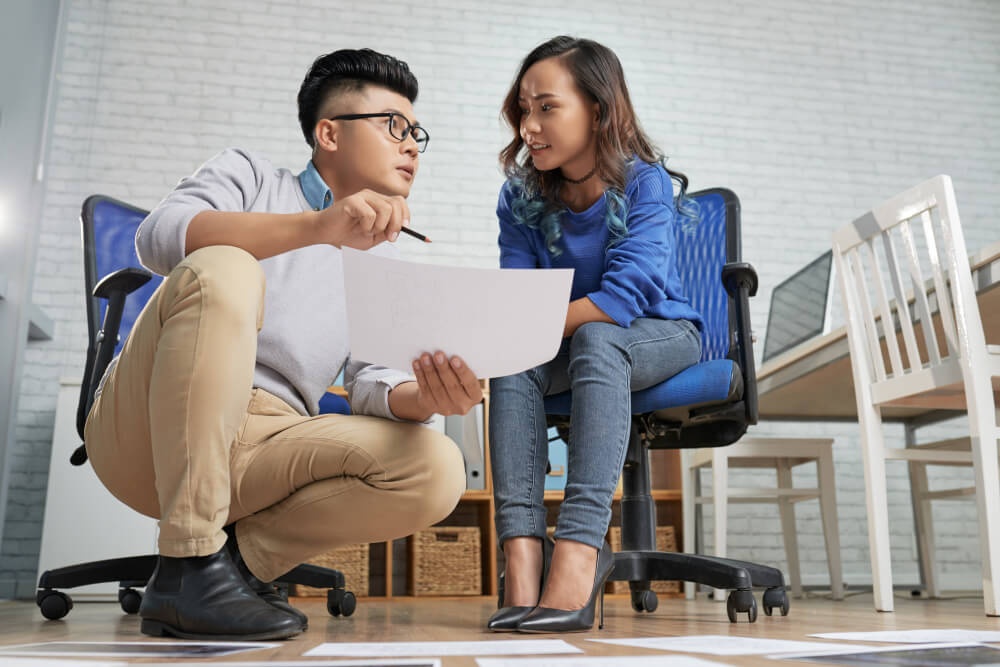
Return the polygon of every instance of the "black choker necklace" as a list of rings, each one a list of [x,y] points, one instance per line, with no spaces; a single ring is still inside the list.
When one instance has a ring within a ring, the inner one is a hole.
[[[595,174],[597,170],[596,164],[595,167],[580,179],[574,179],[567,177],[563,174],[563,179],[568,182],[574,184],[581,184],[586,181],[590,179]]]

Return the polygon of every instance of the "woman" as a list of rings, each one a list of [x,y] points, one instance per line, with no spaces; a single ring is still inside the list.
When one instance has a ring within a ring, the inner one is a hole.
[[[613,555],[604,540],[611,514],[612,497],[623,465],[631,418],[630,392],[654,385],[699,361],[701,320],[681,291],[673,238],[680,217],[691,222],[684,196],[687,178],[664,168],[663,157],[640,128],[631,103],[620,62],[611,49],[590,40],[560,36],[540,45],[525,58],[504,103],[503,115],[516,135],[499,155],[508,179],[501,191],[498,204],[500,259],[502,268],[574,268],[574,278],[560,352],[552,361],[519,374],[491,381],[490,437],[498,538],[506,555],[504,606],[491,617],[487,627],[498,631],[547,632],[585,630],[593,626],[596,602],[613,565]],[[542,501],[548,448],[543,396],[572,389],[571,435],[568,450],[567,483],[552,546],[546,537],[546,509]],[[675,202],[672,178],[681,185]]]

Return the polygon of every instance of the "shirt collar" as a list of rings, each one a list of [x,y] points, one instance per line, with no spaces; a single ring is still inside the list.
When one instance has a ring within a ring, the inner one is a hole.
[[[312,208],[317,211],[329,207],[333,202],[333,197],[332,193],[320,175],[313,162],[310,160],[305,169],[298,176],[300,186],[307,201]]]

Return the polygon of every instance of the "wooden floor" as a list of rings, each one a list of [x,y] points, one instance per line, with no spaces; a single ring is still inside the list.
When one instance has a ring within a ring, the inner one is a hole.
[[[495,608],[495,598],[427,598],[361,599],[353,617],[330,618],[322,598],[299,598],[292,601],[310,616],[310,630],[276,648],[222,658],[217,662],[293,660],[320,643],[363,641],[472,641],[559,637],[584,650],[586,656],[608,656],[608,665],[614,665],[614,655],[658,655],[668,664],[671,653],[626,648],[589,642],[587,638],[614,638],[701,635],[705,634],[809,641],[808,634],[817,632],[939,628],[960,628],[974,630],[1000,630],[1000,619],[984,616],[981,597],[928,600],[897,597],[895,614],[874,612],[871,593],[859,593],[837,603],[819,596],[792,601],[788,617],[759,615],[757,622],[729,624],[724,605],[701,597],[696,600],[662,599],[658,610],[650,615],[633,613],[627,596],[608,596],[604,630],[562,635],[493,634],[485,630],[485,622]],[[58,621],[45,621],[32,601],[0,601],[0,646],[47,641],[127,641],[149,640],[138,632],[139,618],[123,614],[116,603],[78,602],[68,616]],[[810,664],[788,661],[776,662],[760,656],[723,657],[700,654],[701,658],[719,663],[744,666]],[[442,667],[474,667],[473,657],[444,657]]]

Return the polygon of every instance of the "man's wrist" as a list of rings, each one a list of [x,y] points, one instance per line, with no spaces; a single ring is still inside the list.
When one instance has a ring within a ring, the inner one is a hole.
[[[407,381],[397,385],[388,392],[388,401],[389,409],[396,418],[419,422],[425,422],[433,415],[433,411],[421,405],[419,399],[419,390],[416,381]]]

